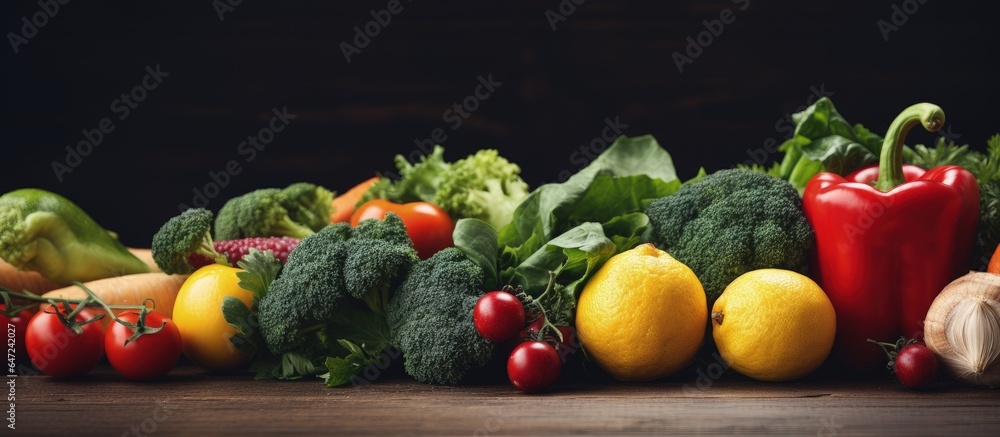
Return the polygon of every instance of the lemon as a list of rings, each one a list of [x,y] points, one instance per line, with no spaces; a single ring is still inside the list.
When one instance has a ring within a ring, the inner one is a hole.
[[[679,370],[694,357],[702,342],[708,318],[706,296],[699,280],[690,268],[650,244],[645,244],[613,256],[588,282],[579,298],[576,316],[578,335],[588,355],[600,367],[617,379],[623,381],[647,381],[667,376]]]
[[[222,303],[225,296],[233,296],[241,300],[249,307],[254,302],[252,293],[238,286],[239,280],[236,275],[242,269],[213,264],[198,269],[183,284],[175,301],[173,319],[179,330],[183,341],[183,351],[189,359],[200,366],[214,370],[230,369],[246,363],[246,357],[235,348],[230,339],[237,331],[227,323],[222,314]]]
[[[798,379],[816,370],[828,356],[833,345],[836,329],[836,319],[834,307],[824,291],[810,278],[792,271],[776,269],[762,269],[748,272],[737,278],[725,289],[712,308],[713,337],[720,354],[727,364],[740,373],[758,380],[777,382]]]

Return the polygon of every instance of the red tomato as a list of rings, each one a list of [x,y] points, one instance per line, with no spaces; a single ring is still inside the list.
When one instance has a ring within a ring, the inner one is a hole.
[[[525,320],[525,311],[519,299],[515,296],[505,291],[492,291],[481,296],[474,308],[473,317],[474,325],[481,336],[493,342],[503,342],[514,338],[524,328]]]
[[[25,343],[28,355],[36,367],[45,374],[58,378],[70,378],[84,375],[95,367],[104,355],[104,328],[100,321],[91,322],[82,326],[83,334],[77,334],[62,324],[55,312],[57,308],[53,306],[37,313],[28,324],[25,337]],[[86,308],[76,315],[75,320],[81,322],[92,318],[99,313],[94,308]],[[62,305],[58,305],[59,311],[66,315]]]
[[[25,335],[29,321],[32,317],[32,312],[27,310],[23,310],[17,314],[10,317],[0,313],[0,326],[3,326],[6,331],[7,344],[8,349],[13,345],[17,359],[21,359],[26,357]],[[0,302],[0,311],[6,310],[6,305]]]
[[[507,370],[508,376],[513,385],[521,391],[534,392],[546,390],[557,381],[560,375],[562,366],[560,356],[552,346],[545,342],[537,341],[528,341],[522,343],[515,348],[508,359]]]
[[[116,321],[109,326],[104,338],[104,344],[108,359],[113,368],[127,378],[135,380],[147,380],[162,377],[171,371],[179,359],[182,352],[182,338],[176,325],[171,319],[156,311],[147,313],[145,320],[147,326],[151,328],[163,327],[160,331],[150,334],[145,334],[127,344],[124,343],[134,334],[130,328]],[[139,313],[135,311],[127,311],[117,316],[124,321],[133,324],[138,322]]]
[[[454,223],[450,216],[442,209],[432,204],[424,202],[414,202],[403,204],[398,204],[382,199],[375,199],[362,204],[351,217],[350,223],[352,227],[366,219],[384,219],[387,212],[392,212],[397,214],[403,222],[418,254],[421,259],[426,259],[442,249],[453,246],[452,234],[454,230]]]

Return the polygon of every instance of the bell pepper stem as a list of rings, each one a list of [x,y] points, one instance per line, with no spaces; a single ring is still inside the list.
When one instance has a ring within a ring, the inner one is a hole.
[[[905,182],[902,166],[903,149],[903,142],[910,129],[918,123],[922,124],[927,131],[932,132],[936,131],[942,127],[945,121],[944,111],[938,106],[930,103],[918,103],[905,109],[893,120],[888,129],[881,148],[879,167],[879,176],[874,187],[883,192],[887,192]]]

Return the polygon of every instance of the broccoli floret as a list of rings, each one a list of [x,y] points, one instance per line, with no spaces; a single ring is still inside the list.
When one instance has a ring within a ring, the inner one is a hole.
[[[452,217],[477,218],[485,221],[498,231],[510,222],[514,211],[529,193],[529,186],[519,177],[520,167],[500,156],[496,150],[486,149],[454,163],[450,171],[446,173],[432,202],[448,212]]]
[[[226,202],[219,212],[215,222],[215,237],[222,240],[231,240],[248,237],[284,236],[298,238],[303,238],[314,233],[313,229],[290,218],[288,210],[282,206],[283,197],[280,189],[259,189],[234,198]]]
[[[304,333],[316,331],[343,315],[341,311],[371,311],[383,315],[392,289],[418,259],[400,218],[392,212],[383,221],[371,220],[354,229],[345,223],[331,225],[302,240],[289,256],[282,272],[258,303],[258,315],[261,333],[270,351],[276,355],[305,347]]]
[[[60,195],[38,189],[20,189],[0,196],[0,257],[18,269],[36,271],[52,281],[62,284],[69,284],[76,280],[82,282],[120,275],[149,272],[149,266],[134,256],[115,238],[75,204]]]
[[[415,265],[389,303],[387,316],[392,344],[402,350],[406,372],[421,382],[439,384],[459,384],[469,371],[483,366],[489,362],[494,353],[494,344],[479,335],[473,323],[472,314],[477,301],[483,293],[484,275],[482,269],[456,248],[448,248]]]
[[[151,245],[153,259],[164,272],[170,274],[187,274],[196,270],[189,262],[189,258],[195,254],[199,254],[219,264],[230,265],[225,255],[218,253],[214,247],[211,232],[214,217],[211,211],[199,208],[193,208],[187,210],[167,221],[154,236]]]
[[[308,227],[315,232],[330,224],[330,208],[335,194],[324,187],[309,183],[302,182],[290,185],[281,191],[281,204],[287,211],[289,216],[292,220]]]
[[[730,282],[748,271],[764,268],[778,268],[804,272],[808,266],[808,256],[815,244],[814,234],[803,213],[801,200],[795,188],[786,181],[760,173],[738,169],[731,169],[717,172],[685,186],[672,195],[657,199],[650,203],[646,212],[654,228],[653,243],[692,269],[701,281],[708,298],[709,309]]]

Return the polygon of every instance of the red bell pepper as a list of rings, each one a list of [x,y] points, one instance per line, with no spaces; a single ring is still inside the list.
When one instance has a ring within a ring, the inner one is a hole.
[[[883,351],[867,343],[866,339],[891,339],[904,335],[912,337],[920,335],[927,310],[938,293],[951,281],[965,272],[974,243],[979,211],[979,188],[974,176],[959,166],[942,166],[924,172],[920,167],[902,165],[902,141],[910,129],[919,122],[929,131],[939,130],[945,119],[940,107],[925,102],[906,108],[891,124],[884,140],[877,170],[866,168],[845,177],[830,173],[820,173],[809,181],[803,195],[803,210],[816,235],[817,243],[813,264],[814,277],[831,299],[836,311],[837,331],[834,352],[847,369],[865,374],[884,367]]]

